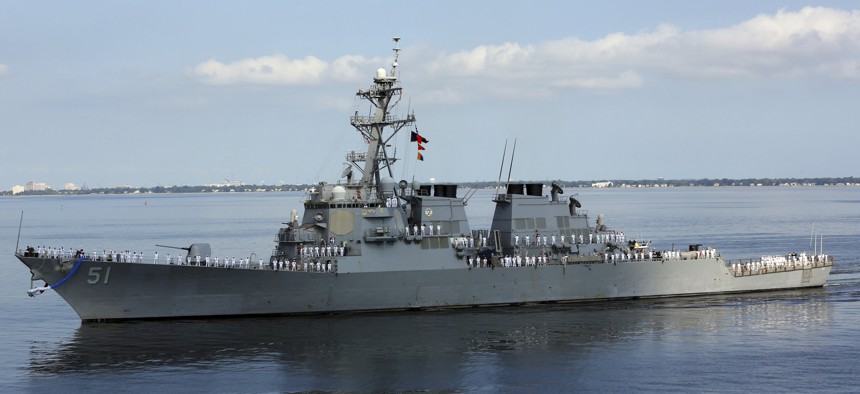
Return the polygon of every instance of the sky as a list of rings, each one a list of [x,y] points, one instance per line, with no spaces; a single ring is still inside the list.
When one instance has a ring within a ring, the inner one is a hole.
[[[517,144],[510,178],[517,180],[557,180],[829,177],[860,176],[860,3],[853,1],[802,2],[794,1],[506,1],[359,2],[215,1],[1,1],[0,8],[0,190],[34,181],[60,188],[68,181],[89,187],[199,185],[233,179],[255,184],[336,182],[343,169],[345,152],[365,149],[364,141],[349,123],[350,114],[370,111],[354,92],[369,87],[378,67],[390,68],[394,35],[401,37],[398,73],[404,91],[398,114],[415,113],[419,133],[429,140],[420,163],[406,135],[393,143],[400,158],[394,178],[445,181],[491,181],[497,179],[505,145]]]

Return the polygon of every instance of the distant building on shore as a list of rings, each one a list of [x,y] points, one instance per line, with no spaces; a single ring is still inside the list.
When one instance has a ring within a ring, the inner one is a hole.
[[[211,187],[234,187],[245,186],[244,182],[240,180],[235,180],[225,179],[225,183],[213,184],[207,184],[204,186]]]
[[[53,189],[46,183],[42,182],[35,182],[31,181],[26,184],[25,189],[27,191],[45,191],[49,189]]]
[[[14,185],[11,189],[12,194],[15,195],[24,192],[53,190],[49,184],[42,182],[36,182],[30,181],[23,186],[19,185]]]

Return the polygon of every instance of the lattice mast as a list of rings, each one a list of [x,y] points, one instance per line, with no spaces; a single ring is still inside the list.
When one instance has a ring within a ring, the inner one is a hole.
[[[398,159],[388,152],[389,142],[402,128],[415,122],[415,114],[409,114],[404,118],[400,119],[391,114],[400,100],[402,89],[395,73],[398,65],[398,59],[400,48],[398,47],[399,37],[394,37],[394,56],[390,72],[386,73],[385,68],[379,68],[373,84],[368,90],[359,90],[356,95],[370,102],[375,109],[373,116],[361,116],[357,114],[351,117],[351,123],[362,135],[368,144],[366,155],[349,155],[347,159],[353,163],[364,161],[364,165],[360,182],[363,196],[368,196],[375,189],[377,193],[381,193],[381,171],[386,169],[388,177],[393,177],[391,166]],[[390,128],[390,132],[386,132],[386,128]]]

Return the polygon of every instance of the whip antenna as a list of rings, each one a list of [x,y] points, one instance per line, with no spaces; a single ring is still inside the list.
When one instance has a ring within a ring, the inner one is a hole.
[[[500,165],[500,169],[496,190],[496,198],[498,198],[499,194],[498,192],[500,185],[503,168],[506,155],[506,149],[508,140],[506,138],[506,140],[503,152],[503,157]]]
[[[506,181],[506,184],[510,182],[512,169],[515,153],[517,139],[515,137],[514,145],[512,150],[512,154],[511,161],[509,166],[509,170],[508,177]]]
[[[23,218],[23,210],[22,210],[19,222],[18,236],[17,237],[16,246],[15,250],[17,254],[18,251],[19,243],[20,239],[21,229]]]

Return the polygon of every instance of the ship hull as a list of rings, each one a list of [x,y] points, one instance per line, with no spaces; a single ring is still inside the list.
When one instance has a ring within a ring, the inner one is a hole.
[[[508,305],[514,304],[680,296],[775,290],[824,286],[832,265],[828,265],[736,277],[720,257],[689,260],[658,260],[637,262],[553,265],[530,267],[486,268],[337,273],[304,272],[111,262],[81,261],[75,273],[68,276],[76,262],[18,256],[19,260],[29,267],[34,278],[56,283],[69,276],[56,290],[85,322],[129,319],[331,313]]]

